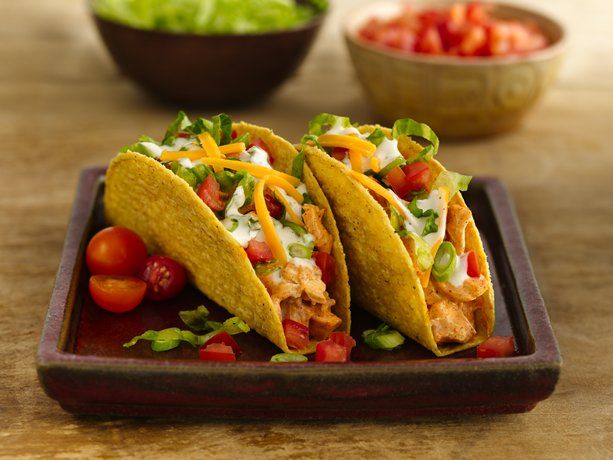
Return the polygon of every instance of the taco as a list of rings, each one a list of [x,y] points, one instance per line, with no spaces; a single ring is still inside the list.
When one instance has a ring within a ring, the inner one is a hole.
[[[274,134],[271,130],[244,123],[233,124],[228,115],[218,115],[209,120],[200,118],[192,123],[181,111],[160,143],[144,136],[136,143],[123,149],[112,161],[107,171],[104,201],[105,215],[109,223],[128,227],[139,234],[152,252],[166,254],[184,265],[193,284],[209,298],[243,320],[252,328],[286,352],[309,353],[334,330],[349,332],[350,324],[348,274],[337,228],[326,198],[309,168],[291,144]]]
[[[439,140],[429,127],[409,119],[397,120],[392,130],[378,126],[353,126],[348,118],[321,113],[309,123],[309,134],[303,137],[301,151],[329,200],[339,228],[348,263],[352,296],[359,305],[440,356],[476,346],[492,334],[494,323],[494,294],[486,255],[470,210],[465,203],[460,192],[467,189],[470,177],[447,171],[433,158],[438,149]],[[413,136],[429,142],[426,148],[414,141]]]

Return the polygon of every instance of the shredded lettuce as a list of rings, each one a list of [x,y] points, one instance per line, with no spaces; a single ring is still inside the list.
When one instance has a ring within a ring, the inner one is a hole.
[[[328,0],[311,0],[300,4],[294,0],[93,0],[92,4],[95,14],[106,19],[139,29],[154,30],[176,33],[188,33],[205,35],[259,33],[292,28],[309,21],[315,16],[328,8]]]
[[[352,127],[351,122],[349,118],[335,115],[327,113],[320,113],[309,122],[309,134],[312,135],[319,136],[327,132],[329,129],[340,121],[340,125],[343,127]]]
[[[431,144],[431,148],[427,150],[430,146],[428,146],[418,155],[426,160],[426,161],[432,157],[435,156],[438,151],[439,145],[439,139],[432,129],[427,125],[408,118],[404,119],[399,119],[394,123],[392,131],[393,138],[396,139],[401,135],[414,136],[427,140]]]
[[[304,152],[303,152],[298,153],[294,158],[292,164],[292,175],[300,180],[302,180],[304,165]]]
[[[462,174],[450,171],[442,171],[436,178],[431,188],[434,190],[441,187],[446,187],[449,191],[449,200],[459,191],[466,191],[473,176],[462,175]]]
[[[377,146],[379,146],[385,137],[384,133],[381,129],[377,127],[367,138],[367,140]]]
[[[422,271],[426,271],[433,265],[434,259],[430,251],[430,248],[424,239],[412,232],[408,232],[407,236],[413,240],[415,249],[416,256],[418,263],[419,269]]]
[[[172,123],[168,127],[162,142],[163,145],[171,145],[174,141],[178,132],[185,130],[189,126],[191,125],[191,122],[187,116],[183,111],[179,111],[178,115]]]
[[[323,147],[319,144],[317,135],[311,134],[305,134],[301,139],[300,144],[303,145],[312,144],[316,146],[318,148],[323,150]]]

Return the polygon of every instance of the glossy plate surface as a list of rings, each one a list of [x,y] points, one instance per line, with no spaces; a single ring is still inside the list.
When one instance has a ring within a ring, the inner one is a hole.
[[[84,251],[91,235],[104,226],[101,200],[104,188],[104,167],[83,170],[68,231],[63,254],[41,339],[37,360],[39,378],[46,392],[70,412],[94,414],[132,415],[199,415],[215,417],[266,417],[303,419],[389,417],[441,414],[472,414],[522,412],[529,410],[552,393],[559,376],[561,359],[542,298],[539,292],[508,195],[500,182],[489,178],[475,179],[465,196],[484,240],[490,263],[496,295],[496,335],[514,335],[518,349],[517,357],[477,360],[474,349],[437,359],[428,351],[410,340],[399,350],[392,352],[370,350],[359,338],[363,330],[376,327],[380,321],[355,307],[352,311],[352,334],[358,343],[348,364],[275,364],[268,361],[278,351],[275,346],[254,332],[234,336],[244,352],[236,363],[210,363],[198,361],[198,350],[185,343],[173,351],[154,353],[146,341],[126,350],[121,344],[146,330],[182,326],[177,311],[205,304],[211,312],[211,319],[222,320],[231,316],[190,286],[179,298],[160,303],[146,302],[131,312],[120,315],[111,314],[97,307],[88,295]]]

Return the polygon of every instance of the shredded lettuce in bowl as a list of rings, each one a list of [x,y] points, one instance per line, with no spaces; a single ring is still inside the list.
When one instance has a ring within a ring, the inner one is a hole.
[[[308,0],[299,4],[294,0],[92,0],[93,11],[99,17],[139,29],[208,35],[262,33],[293,28],[307,22],[328,7],[328,0]]]

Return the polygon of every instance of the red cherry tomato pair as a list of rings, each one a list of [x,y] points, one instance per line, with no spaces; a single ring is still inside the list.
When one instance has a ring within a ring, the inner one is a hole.
[[[155,255],[148,258],[145,244],[137,234],[125,227],[108,227],[97,233],[90,241],[86,250],[86,263],[92,276],[89,282],[89,291],[96,304],[109,311],[118,313],[128,311],[138,306],[144,297],[154,300],[165,300],[175,296],[183,289],[186,283],[186,272],[182,266],[168,257]]]

